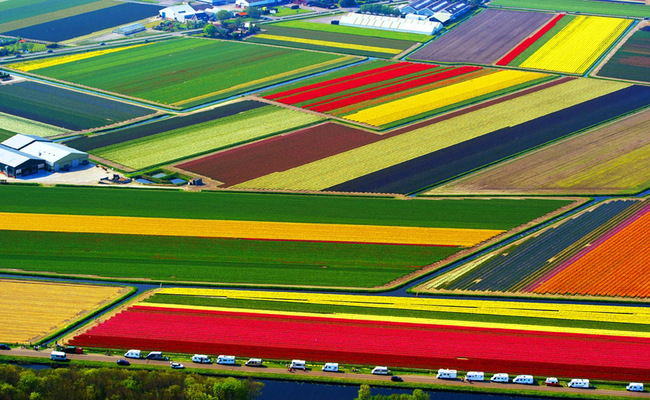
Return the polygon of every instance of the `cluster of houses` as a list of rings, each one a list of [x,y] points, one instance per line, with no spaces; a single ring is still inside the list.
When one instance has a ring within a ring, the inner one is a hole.
[[[50,140],[38,136],[18,134],[0,143],[0,172],[9,177],[19,177],[37,173],[43,170],[56,172],[63,171],[82,165],[87,165],[89,161],[87,153],[67,147],[63,145],[55,143]]]

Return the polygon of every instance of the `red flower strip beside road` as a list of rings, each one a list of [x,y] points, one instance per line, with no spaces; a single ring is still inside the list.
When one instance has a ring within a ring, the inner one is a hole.
[[[258,357],[280,359],[302,358],[312,361],[325,361],[373,365],[383,365],[434,369],[441,367],[492,372],[524,373],[542,376],[579,377],[614,380],[642,380],[650,374],[650,339],[644,338],[448,326],[296,316],[220,311],[133,306],[74,339],[72,344],[81,346],[115,348],[136,348],[188,353],[229,354],[245,357]]]

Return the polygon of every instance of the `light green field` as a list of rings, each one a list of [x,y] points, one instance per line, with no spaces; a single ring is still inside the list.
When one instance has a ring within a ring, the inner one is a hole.
[[[624,88],[631,85],[616,82],[576,79],[563,84],[542,90],[434,124],[405,133],[282,172],[271,174],[236,185],[235,188],[256,188],[302,190],[322,190],[342,183],[480,136],[501,129],[516,125]]]
[[[44,137],[58,135],[69,132],[69,130],[29,120],[8,114],[0,113],[0,128],[1,128],[7,131],[23,133]]]
[[[278,7],[277,9],[277,13],[275,14],[270,14],[271,16],[280,17],[294,15],[302,14],[312,12],[311,10],[308,10],[300,8],[296,10],[286,7]]]
[[[0,32],[6,32],[52,21],[93,11],[122,4],[113,0],[5,0],[0,2]]]
[[[493,0],[490,4],[490,6],[509,8],[513,8],[556,11],[561,12],[578,12],[592,14],[618,16],[624,16],[637,18],[650,17],[650,8],[642,4],[627,4],[603,1],[581,0]]]
[[[360,59],[355,57],[280,48],[230,41],[188,38],[153,43],[147,45],[37,69],[29,72],[39,75],[129,96],[137,97],[154,102],[185,108],[225,98],[277,83],[350,63]]]
[[[149,166],[162,164],[227,147],[279,133],[317,122],[322,119],[314,115],[272,106],[268,106],[243,112],[239,114],[151,136],[93,150],[91,153],[134,169],[142,169]]]
[[[434,36],[428,35],[389,31],[384,30],[360,28],[347,26],[335,25],[313,22],[308,21],[310,20],[301,20],[297,21],[286,21],[277,23],[272,25],[278,26],[326,32],[339,33],[377,38],[392,39],[416,42],[424,43],[432,39]]]

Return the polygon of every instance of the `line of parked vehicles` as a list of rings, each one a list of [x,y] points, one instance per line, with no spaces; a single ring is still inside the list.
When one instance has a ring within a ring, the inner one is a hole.
[[[499,383],[510,383],[528,385],[534,385],[535,381],[533,375],[517,375],[511,381],[508,373],[496,373],[490,378],[490,382]],[[125,358],[139,359],[144,358],[150,360],[169,361],[169,357],[165,356],[159,351],[153,351],[143,358],[140,350],[130,350],[123,354]],[[79,354],[83,353],[83,349],[70,346],[59,351],[52,351],[50,360],[61,361],[68,361],[66,352]],[[449,369],[439,369],[436,375],[436,379],[455,380],[459,379],[457,370]],[[482,382],[486,381],[484,372],[476,371],[468,371],[463,379],[469,382]],[[572,379],[567,383],[567,387],[587,389],[591,387],[589,379]],[[219,355],[216,360],[216,364],[227,365],[236,365],[236,357],[229,355]],[[294,359],[286,366],[290,370],[306,370],[306,361]],[[204,354],[194,354],[191,361],[199,364],[211,364],[214,360]],[[632,382],[626,386],[626,390],[636,392],[644,392],[644,383]],[[375,375],[390,375],[390,370],[385,366],[377,366],[370,372]],[[321,369],[326,372],[340,372],[338,363],[326,363]],[[244,365],[251,367],[263,367],[263,361],[259,358],[250,358]],[[545,380],[545,385],[559,387],[562,386],[556,377],[550,377]],[[185,369],[183,364],[170,361],[171,369]],[[127,360],[121,359],[116,361],[118,365],[131,365]],[[401,377],[393,375],[390,380],[398,382],[404,381]]]

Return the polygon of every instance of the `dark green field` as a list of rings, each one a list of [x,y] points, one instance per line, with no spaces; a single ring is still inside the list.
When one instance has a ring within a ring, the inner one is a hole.
[[[10,131],[0,128],[0,142],[1,142],[17,134],[15,132]]]
[[[650,82],[650,25],[635,32],[632,36],[611,58],[601,69],[597,75],[603,76],[631,80]]]
[[[7,212],[135,216],[182,218],[269,221],[361,224],[374,225],[496,229],[507,230],[530,221],[571,203],[562,199],[442,199],[411,199],[407,200],[388,198],[246,193],[220,192],[194,192],[116,188],[44,187],[4,185],[0,187],[0,211]]]
[[[101,277],[150,279],[154,281],[185,281],[287,285],[352,286],[369,287],[382,285],[411,272],[419,267],[441,260],[463,248],[451,247],[413,246],[308,242],[205,238],[40,232],[2,231],[2,238],[12,245],[0,248],[1,267],[32,271],[71,274],[96,275]]]
[[[644,324],[637,324],[560,319],[520,316],[501,316],[497,315],[417,310],[342,305],[316,304],[300,302],[293,302],[215,298],[196,296],[157,294],[143,301],[149,303],[186,305],[193,306],[205,306],[289,312],[300,312],[326,314],[346,314],[375,315],[395,317],[439,319],[450,321],[473,321],[479,323],[501,323],[527,325],[548,326],[593,329],[620,330],[640,332],[650,332],[650,325]]]

